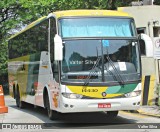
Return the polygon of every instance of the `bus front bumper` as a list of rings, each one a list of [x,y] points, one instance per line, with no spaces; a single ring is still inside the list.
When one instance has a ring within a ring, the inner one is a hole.
[[[124,98],[106,99],[69,99],[62,96],[61,97],[62,100],[58,103],[60,103],[58,108],[57,111],[62,113],[66,113],[83,112],[94,112],[107,111],[111,111],[128,110],[137,110],[140,106],[141,96],[134,97],[130,98]]]

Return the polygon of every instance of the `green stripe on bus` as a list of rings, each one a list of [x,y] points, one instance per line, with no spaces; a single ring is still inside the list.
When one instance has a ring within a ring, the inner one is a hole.
[[[117,86],[108,87],[108,89],[106,91],[107,94],[120,93],[118,94],[124,93],[122,94],[132,92],[137,86],[139,84],[127,84],[125,85],[124,85],[119,86],[121,85]]]

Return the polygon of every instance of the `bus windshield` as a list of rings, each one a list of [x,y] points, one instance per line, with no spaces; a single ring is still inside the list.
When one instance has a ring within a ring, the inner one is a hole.
[[[117,71],[116,73],[115,69],[118,70],[118,75],[119,73],[122,77],[124,81],[134,81],[140,79],[140,76],[138,76],[138,73],[140,73],[139,59],[138,54],[138,49],[136,43],[138,43],[134,40],[100,40],[102,39],[94,40],[86,40],[82,39],[84,40],[65,40],[64,49],[64,58],[62,62],[62,81],[79,81],[84,82],[86,78],[90,75],[92,79],[90,82],[94,81],[95,82],[102,82],[102,78],[104,75],[105,82],[115,82],[119,81],[114,77],[117,76]],[[111,62],[111,64],[109,60],[107,59],[110,58]],[[102,72],[102,67],[104,67],[103,71]],[[112,65],[113,62],[113,67]],[[104,74],[101,73],[103,72]]]
[[[110,18],[110,17],[105,18],[99,17],[101,18],[72,18],[60,19],[61,32],[61,36],[65,38],[72,37],[131,37],[135,36],[135,30],[133,22],[133,20],[128,18]]]
[[[134,22],[131,18],[107,17],[78,17],[74,18],[64,18],[59,20],[60,34],[63,40],[64,48],[64,55],[62,63],[62,82],[69,82],[84,83],[88,80],[89,83],[109,83],[114,85],[118,82],[131,82],[135,81],[140,80],[140,68],[139,55],[135,29]]]

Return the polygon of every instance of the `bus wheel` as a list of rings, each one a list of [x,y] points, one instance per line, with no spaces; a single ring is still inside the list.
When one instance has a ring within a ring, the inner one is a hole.
[[[52,120],[59,118],[58,117],[58,112],[55,111],[50,109],[50,107],[49,98],[47,94],[45,101],[46,101],[46,107],[49,119]]]
[[[22,108],[24,108],[24,101],[23,103],[20,99],[20,94],[18,89],[17,88],[16,97],[16,103],[17,107]]]
[[[109,111],[105,112],[108,118],[112,118],[110,119],[117,117],[118,113],[118,111]]]

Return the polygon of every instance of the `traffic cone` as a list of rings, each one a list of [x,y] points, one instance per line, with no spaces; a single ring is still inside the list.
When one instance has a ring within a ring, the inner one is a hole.
[[[5,106],[4,96],[3,89],[2,85],[0,85],[0,114],[3,113],[8,113],[8,107]]]

